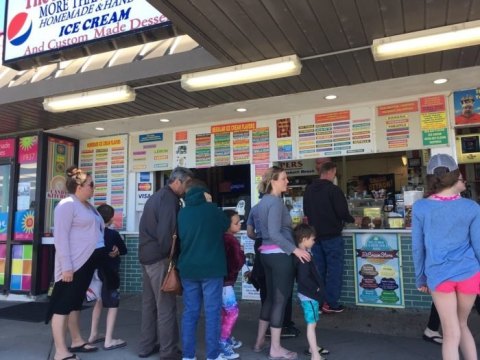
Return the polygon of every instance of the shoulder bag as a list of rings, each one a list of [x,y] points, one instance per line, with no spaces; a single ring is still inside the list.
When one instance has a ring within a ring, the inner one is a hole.
[[[162,284],[160,290],[167,293],[171,293],[177,295],[182,295],[182,291],[183,291],[180,278],[177,270],[175,264],[174,256],[177,236],[176,230],[172,236],[172,244],[170,253],[169,258],[169,264],[168,269]]]

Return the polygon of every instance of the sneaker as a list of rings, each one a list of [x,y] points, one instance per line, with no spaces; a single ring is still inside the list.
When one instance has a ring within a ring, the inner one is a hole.
[[[228,358],[225,358],[222,354],[218,354],[220,355],[216,358],[214,359],[207,358],[207,360],[224,360]]]
[[[298,337],[301,332],[299,329],[294,326],[289,326],[287,327],[283,327],[282,330],[281,334],[281,338],[287,338]]]
[[[327,355],[331,352],[327,349],[322,347],[323,346],[318,346],[318,351],[320,355]],[[304,352],[305,355],[310,356],[312,355],[310,351],[310,349],[306,349]]]
[[[219,343],[220,351],[220,355],[221,355],[226,359],[236,359],[240,357],[240,356],[238,353],[234,352],[232,347],[225,341],[220,341]]]
[[[339,305],[335,307],[331,307],[326,303],[325,302],[322,306],[322,312],[327,314],[336,313],[340,313],[344,311],[345,309],[343,305]]]
[[[226,340],[227,344],[229,344],[233,349],[237,349],[241,347],[243,344],[242,342],[236,339],[232,336]]]

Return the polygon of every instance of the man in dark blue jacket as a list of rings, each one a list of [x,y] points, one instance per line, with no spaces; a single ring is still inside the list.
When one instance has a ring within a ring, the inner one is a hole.
[[[325,301],[322,307],[323,313],[336,313],[344,311],[344,307],[338,302],[341,294],[343,270],[344,266],[344,240],[341,235],[345,222],[350,223],[355,221],[349,212],[347,202],[344,194],[340,188],[333,183],[336,176],[336,164],[329,161],[323,163],[320,168],[320,178],[313,181],[313,183],[307,187],[303,199],[303,210],[308,219],[308,223],[314,227],[316,232],[315,244],[312,249],[314,255],[314,259],[320,275],[325,283]]]

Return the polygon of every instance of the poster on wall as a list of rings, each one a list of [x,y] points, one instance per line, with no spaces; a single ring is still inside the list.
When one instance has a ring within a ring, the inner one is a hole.
[[[33,237],[35,217],[33,210],[20,210],[15,212],[14,221],[14,240],[23,241],[32,241]]]
[[[129,171],[152,171],[167,170],[172,168],[172,157],[171,153],[172,145],[172,134],[168,132],[160,132],[152,132],[132,134],[130,137],[129,164],[130,162]]]
[[[373,152],[371,112],[369,108],[359,108],[332,112],[312,114],[303,114],[298,117],[298,158],[310,158],[349,155],[351,155]]]
[[[422,142],[423,146],[444,145],[448,145],[448,126],[446,108],[446,101],[445,96],[441,95],[436,96],[432,96],[420,98],[420,114],[422,137]]]
[[[230,138],[230,133],[216,133],[212,136],[214,136],[214,166],[221,166],[230,165],[230,155],[231,151]]]
[[[261,163],[265,163],[270,161],[270,131],[268,127],[262,127],[256,129],[252,131],[252,162],[255,164]]]
[[[0,241],[6,241],[7,239],[7,232],[8,214],[9,216],[8,212],[0,212]]]
[[[207,167],[211,166],[211,160],[212,162],[211,153],[211,135],[212,134],[208,133],[195,134],[195,161],[196,167]]]
[[[459,91],[455,91],[453,94],[454,107],[455,123],[456,126],[461,126],[476,125],[480,124],[480,88],[475,89],[471,89]]]
[[[73,142],[48,136],[47,145],[48,151],[47,156],[46,179],[46,195],[44,219],[44,227],[45,235],[53,235],[53,215],[55,206],[64,198],[68,196],[68,193],[66,187],[66,169],[75,163],[74,158],[75,145]]]
[[[95,184],[94,195],[92,200],[95,207],[105,203],[110,205],[115,209],[115,214],[113,224],[116,230],[121,230],[125,229],[126,223],[125,211],[126,207],[126,200],[127,158],[127,135],[116,136],[83,140],[80,143],[80,156],[79,167],[83,170],[91,173],[93,181]]]
[[[240,242],[243,247],[243,249],[246,259],[246,261],[241,271],[242,296],[242,300],[260,300],[260,294],[253,285],[248,283],[247,278],[248,272],[252,270],[255,258],[254,245],[255,241],[249,238],[246,234],[242,232]]]
[[[37,162],[38,146],[38,136],[29,136],[20,138],[19,142],[18,161],[19,164],[35,163]]]
[[[355,258],[354,264],[355,274],[355,292],[357,305],[403,308],[405,307],[401,262],[400,240],[398,234],[392,233],[358,233],[354,234],[353,242]]]
[[[175,134],[175,141],[174,150],[175,154],[174,161],[174,167],[180,166],[181,167],[188,167],[187,163],[188,155],[188,131],[176,131]]]
[[[0,142],[0,158],[10,158],[14,157],[15,149],[15,138],[11,138],[7,139],[1,139]]]
[[[250,164],[250,131],[235,131],[232,136],[233,154],[232,152],[233,162],[234,165],[243,164]]]

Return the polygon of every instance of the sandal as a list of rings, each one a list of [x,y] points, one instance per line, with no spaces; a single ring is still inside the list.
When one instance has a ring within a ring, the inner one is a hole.
[[[260,353],[266,350],[270,347],[270,344],[268,342],[264,342],[260,347],[255,347],[255,346],[251,349],[256,353]]]
[[[423,339],[428,342],[434,343],[438,345],[442,345],[443,343],[443,337],[441,336],[435,336],[437,335],[432,336],[428,336],[424,334],[423,335]]]
[[[320,355],[327,355],[331,352],[329,350],[320,346],[318,346],[318,351]],[[310,351],[310,349],[306,349],[304,352],[305,355],[310,356],[312,355]]]

